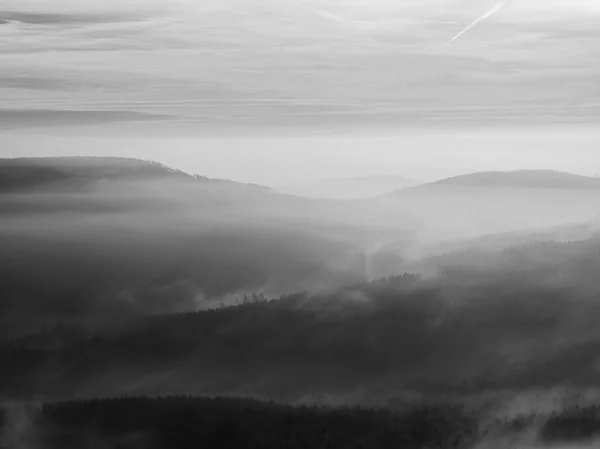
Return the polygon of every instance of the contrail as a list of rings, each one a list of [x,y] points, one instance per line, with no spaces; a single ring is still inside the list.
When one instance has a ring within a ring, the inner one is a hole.
[[[461,31],[447,43],[451,43],[458,39],[478,24],[483,21],[491,17],[505,8],[514,0],[504,0],[489,11],[478,18]]]
[[[327,19],[331,21],[343,24],[347,24],[346,25],[351,23],[351,21],[343,17],[327,11],[317,10],[306,10],[309,12],[313,14]]]

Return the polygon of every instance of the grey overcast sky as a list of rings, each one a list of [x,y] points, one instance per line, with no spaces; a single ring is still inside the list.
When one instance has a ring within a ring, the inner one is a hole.
[[[514,0],[510,5],[448,46],[448,39],[499,2],[491,0],[0,0],[0,156],[103,154],[151,158],[203,175],[276,185],[326,176],[396,174],[427,179],[484,169],[551,168],[594,174],[600,171],[600,0]]]

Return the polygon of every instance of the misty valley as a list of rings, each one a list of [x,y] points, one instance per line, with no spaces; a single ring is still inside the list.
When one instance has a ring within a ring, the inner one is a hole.
[[[370,181],[336,180],[336,198],[281,192],[277,189],[192,175],[155,162],[123,158],[61,157],[0,160],[0,448],[381,448],[471,448],[594,447],[600,434],[600,329],[600,179],[547,170],[475,173],[363,196],[356,189]],[[341,184],[349,186],[345,196],[338,191]]]
[[[600,0],[0,0],[0,449],[600,449]]]

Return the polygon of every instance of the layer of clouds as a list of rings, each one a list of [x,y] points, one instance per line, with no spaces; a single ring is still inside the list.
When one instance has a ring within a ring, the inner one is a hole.
[[[65,110],[124,110],[143,113],[177,114],[189,120],[236,121],[250,119],[267,125],[284,117],[370,115],[412,115],[416,109],[430,118],[446,117],[447,112],[475,117],[482,106],[499,116],[539,108],[551,118],[589,117],[589,105],[600,105],[600,94],[595,87],[600,71],[600,33],[597,26],[598,1],[586,0],[517,0],[492,19],[480,25],[450,47],[443,44],[480,13],[496,4],[491,0],[375,0],[367,3],[363,0],[214,0],[198,2],[187,0],[0,0],[0,92],[4,108],[39,108]]]
[[[32,127],[49,126],[76,126],[102,124],[120,122],[132,122],[165,120],[172,117],[162,115],[128,111],[92,110],[63,110],[63,111],[52,109],[0,109],[0,131]]]

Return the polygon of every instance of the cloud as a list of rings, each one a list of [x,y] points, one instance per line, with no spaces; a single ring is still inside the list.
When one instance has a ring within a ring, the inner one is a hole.
[[[172,2],[169,0],[106,0],[99,2],[92,0],[0,0],[0,10],[5,11],[19,11],[29,13],[60,14],[82,14],[86,15],[112,13],[125,13],[135,11],[158,11],[165,8]]]
[[[73,14],[65,14],[38,12],[16,11],[0,11],[0,23],[7,24],[11,22],[19,22],[27,24],[42,25],[82,25],[90,23],[113,22],[122,20],[114,15]]]
[[[44,90],[61,90],[65,88],[66,84],[63,80],[39,77],[27,76],[28,75],[22,76],[18,75],[12,76],[0,75],[0,86],[6,89]]]
[[[123,122],[132,121],[141,121],[164,120],[172,117],[160,115],[126,111],[63,110],[39,109],[24,109],[20,110],[10,109],[0,109],[0,131],[5,130],[38,127],[48,127],[82,125]]]
[[[279,121],[283,109],[293,115],[314,113],[314,107],[298,109],[300,102],[317,101],[324,113],[365,114],[409,113],[415,109],[431,111],[432,117],[439,116],[440,109],[486,106],[491,109],[528,105],[533,101],[544,107],[556,101],[580,101],[598,98],[598,94],[590,91],[590,81],[600,77],[600,33],[593,18],[596,10],[583,1],[540,0],[516,1],[499,16],[488,21],[454,46],[443,45],[471,20],[495,5],[496,1],[466,0],[374,0],[368,4],[361,0],[218,0],[128,0],[99,2],[87,0],[0,0],[0,64],[3,68],[0,90],[4,103],[16,108],[108,109],[160,114],[185,114],[189,120],[252,117],[267,123]],[[551,112],[569,116],[570,112],[555,109]],[[382,113],[381,102],[388,102]]]

